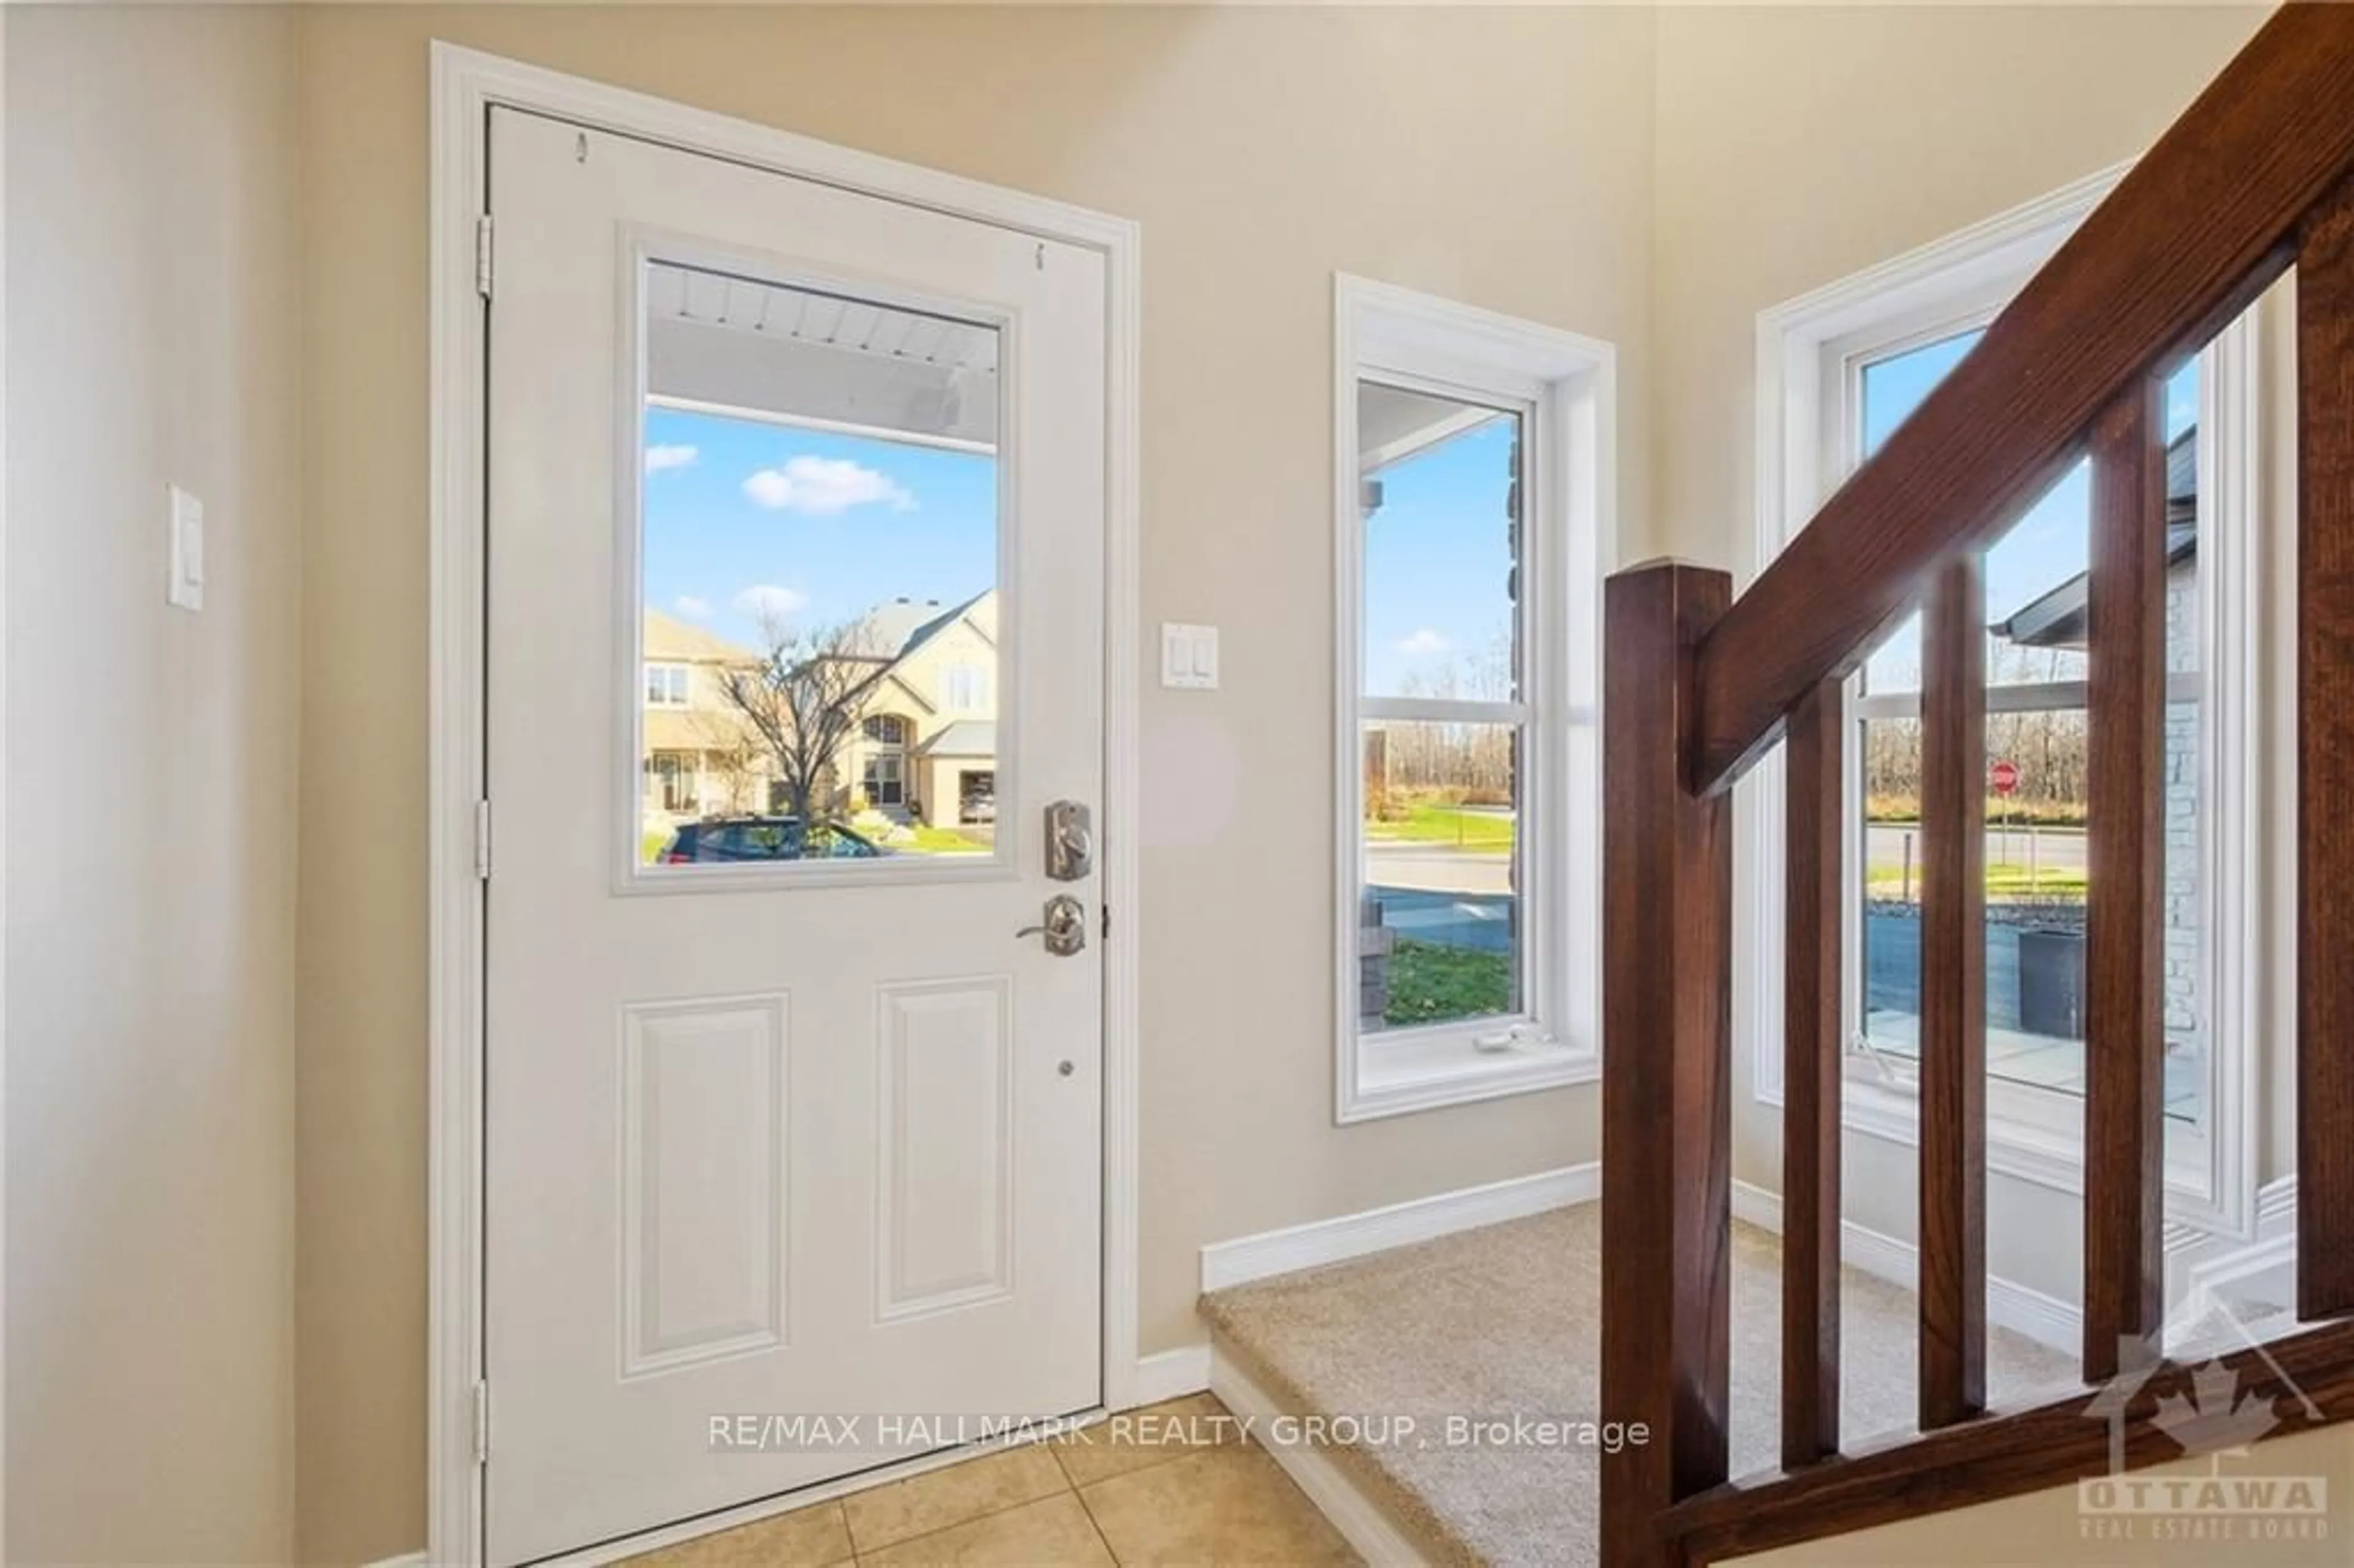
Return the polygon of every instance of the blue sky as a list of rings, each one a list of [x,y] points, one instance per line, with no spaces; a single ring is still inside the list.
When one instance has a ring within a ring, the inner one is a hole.
[[[1989,622],[2004,620],[2052,588],[2088,568],[2089,467],[2080,461],[1987,553],[1987,615]],[[1868,365],[1864,370],[1862,445],[1867,455],[1875,450],[1983,335],[1976,330]],[[1866,686],[1886,691],[1919,685],[1918,619],[1902,624],[1867,663]],[[2197,421],[2198,363],[2194,357],[2170,381],[2168,387],[2167,436],[2170,440]],[[2083,671],[2080,656],[2064,655],[2059,668],[2036,667],[2031,678],[2078,678]]]
[[[743,644],[758,646],[760,607],[777,609],[796,628],[835,626],[899,596],[954,604],[993,585],[996,567],[996,461],[991,457],[652,407],[646,418],[645,602]],[[1503,415],[1381,471],[1384,503],[1368,522],[1364,556],[1364,691],[1384,696],[1490,660],[1511,630],[1506,584],[1512,564],[1506,512],[1516,419]],[[1988,619],[2000,619],[2085,567],[2088,476],[2080,464],[1988,553]],[[1866,368],[1864,449],[1873,450],[1976,342],[1975,332],[1923,346]],[[1908,623],[1871,662],[1881,689],[1917,681],[1917,630]],[[2194,360],[2169,385],[2168,436],[2196,419],[2197,367]]]
[[[1466,669],[1492,653],[1512,628],[1507,585],[1512,563],[1507,511],[1516,418],[1502,415],[1378,472],[1384,489],[1383,504],[1365,525],[1363,625],[1365,693],[1375,695],[1401,695],[1410,676],[1431,680],[1453,662]]]
[[[796,629],[832,627],[898,597],[957,603],[994,585],[996,567],[997,464],[992,457],[651,407],[646,415],[644,589],[647,604],[742,644],[760,646],[759,609],[772,606]]]

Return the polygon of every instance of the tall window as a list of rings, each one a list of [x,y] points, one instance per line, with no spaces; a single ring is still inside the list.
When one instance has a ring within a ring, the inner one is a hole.
[[[1340,1113],[1344,1121],[1564,1082],[1593,1070],[1595,845],[1592,821],[1601,411],[1608,349],[1539,328],[1343,280],[1341,320],[1347,363],[1337,492],[1342,572],[1339,759],[1343,865],[1338,902]]]
[[[1361,1031],[1512,1019],[1522,1012],[1521,776],[1528,709],[1520,700],[1522,652],[1517,588],[1523,413],[1366,380],[1359,385],[1360,450],[1364,475],[1362,772],[1363,778]]]
[[[2081,1101],[2084,1085],[2084,932],[2088,899],[2086,642],[2090,475],[2080,461],[1984,555],[1988,613],[1985,911],[1988,1075],[2002,1085],[2040,1093],[2009,1097],[2014,1115],[2077,1109],[2035,1104],[2045,1096]],[[1850,919],[1861,930],[1860,1026],[1851,1037],[1850,1073],[1871,1081],[1911,1082],[1919,1054],[1921,885],[1917,868],[1922,759],[1920,630],[1917,617],[1898,628],[1868,660],[1853,705],[1860,741],[1855,898]],[[2190,361],[2168,386],[2168,673],[2166,863],[2167,1114],[2193,1126],[2204,1118],[2209,1086],[2200,1007],[2198,471],[2199,362]],[[1868,456],[1978,339],[1972,331],[1864,362],[1861,369],[1859,459]]]
[[[2244,318],[2173,375],[2166,391],[2168,710],[2165,750],[2165,1107],[2168,1214],[2191,1224],[2240,1228],[2253,1218],[2254,951],[2250,938],[2264,869],[2252,826],[2260,701],[2256,599],[2267,531],[2253,490],[2255,332]],[[1998,1172],[2073,1190],[2083,1182],[2084,937],[2090,886],[2086,853],[2086,635],[2090,475],[2082,462],[2060,476],[1987,550],[1987,777],[1984,792],[1988,1165]],[[2106,190],[2095,180],[1766,313],[1761,320],[1760,567],[1965,357],[1990,319]],[[1895,1142],[1916,1139],[1921,975],[1921,641],[1917,616],[1893,628],[1850,682],[1846,1025],[1849,1126]],[[1749,1020],[1755,1090],[1770,1104],[1782,1098],[1779,1015],[1782,780],[1776,759],[1743,788],[1737,845],[1755,899],[1741,927],[1751,988],[1735,1013]]]
[[[949,712],[963,714],[986,712],[991,705],[991,672],[986,666],[974,663],[958,663],[947,667],[943,676],[944,702]]]

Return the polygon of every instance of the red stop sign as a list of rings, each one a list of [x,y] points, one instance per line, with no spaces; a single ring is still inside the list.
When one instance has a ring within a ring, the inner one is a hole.
[[[2020,771],[2016,763],[2007,759],[1994,761],[1989,769],[1989,782],[1994,791],[1999,795],[2007,797],[2015,792],[2020,781]]]

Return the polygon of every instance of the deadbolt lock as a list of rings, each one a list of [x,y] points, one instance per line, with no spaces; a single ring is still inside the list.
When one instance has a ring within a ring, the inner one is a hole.
[[[1045,874],[1056,881],[1074,882],[1085,879],[1092,871],[1094,844],[1090,810],[1085,803],[1068,800],[1054,801],[1045,808]]]

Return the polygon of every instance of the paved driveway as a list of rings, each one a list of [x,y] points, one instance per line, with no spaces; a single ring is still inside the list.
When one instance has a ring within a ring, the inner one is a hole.
[[[1500,953],[1511,951],[1512,895],[1511,885],[1511,860],[1508,854],[1470,851],[1439,842],[1379,842],[1366,846],[1367,893],[1382,906],[1382,924],[1403,938],[1465,949]]]

